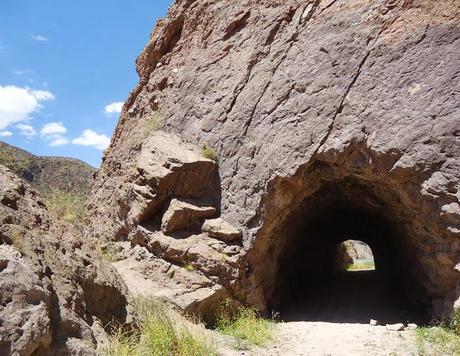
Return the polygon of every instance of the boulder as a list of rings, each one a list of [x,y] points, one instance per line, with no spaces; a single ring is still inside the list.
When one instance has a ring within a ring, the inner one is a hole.
[[[170,203],[169,207],[163,216],[161,228],[164,233],[168,234],[176,231],[193,229],[197,227],[200,221],[214,216],[216,212],[216,209],[212,207],[199,207],[186,202],[175,199],[173,199]]]
[[[209,234],[212,237],[220,240],[226,242],[232,242],[241,239],[241,231],[237,229],[229,223],[221,218],[216,219],[206,220],[202,227],[202,231]]]

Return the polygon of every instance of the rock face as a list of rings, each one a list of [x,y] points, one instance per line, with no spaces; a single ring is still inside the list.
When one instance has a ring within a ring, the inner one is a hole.
[[[284,275],[308,276],[290,268],[302,268],[302,261],[314,261],[300,246],[305,242],[299,236],[310,236],[321,252],[333,250],[349,231],[371,246],[378,262],[394,255],[395,277],[404,280],[409,298],[426,306],[434,316],[449,313],[458,297],[459,273],[453,269],[460,260],[460,123],[459,119],[460,5],[456,0],[437,2],[425,0],[355,0],[273,1],[177,0],[166,18],[158,23],[146,47],[137,60],[140,82],[126,101],[116,132],[97,177],[89,210],[94,219],[90,229],[102,240],[128,240],[147,249],[158,265],[167,260],[160,231],[161,219],[171,199],[195,199],[198,206],[214,206],[219,216],[242,232],[243,250],[233,257],[235,263],[219,265],[218,270],[229,269],[231,273],[213,273],[207,269],[206,261],[197,256],[195,269],[214,286],[223,286],[229,295],[264,311],[279,304]],[[217,152],[218,164],[199,156],[199,149],[206,144]],[[182,237],[169,246],[187,241],[197,232]],[[351,217],[338,227],[335,221],[345,216]],[[185,263],[185,253],[177,252],[179,263]],[[141,225],[149,230],[137,237]],[[316,236],[332,236],[320,240]]]
[[[96,241],[83,239],[73,226],[50,217],[38,193],[0,164],[0,355],[64,355],[68,354],[91,355],[95,354],[96,341],[104,335],[104,327],[113,320],[125,322],[127,314],[126,287],[111,266],[100,258],[95,251]]]

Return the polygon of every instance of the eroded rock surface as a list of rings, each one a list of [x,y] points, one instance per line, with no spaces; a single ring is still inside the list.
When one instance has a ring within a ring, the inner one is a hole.
[[[455,0],[436,2],[426,0],[400,1],[375,0],[271,1],[177,0],[166,17],[158,23],[146,47],[137,60],[140,82],[126,102],[116,132],[97,177],[89,210],[94,219],[91,228],[99,238],[121,240],[133,235],[139,225],[149,223],[152,234],[157,234],[162,216],[170,200],[188,198],[211,201],[205,205],[216,207],[217,215],[241,231],[244,249],[230,277],[221,274],[217,283],[225,286],[233,297],[264,310],[277,306],[281,277],[297,271],[282,272],[282,262],[292,256],[299,261],[299,242],[295,237],[322,216],[341,216],[330,212],[340,207],[350,212],[363,209],[380,223],[394,256],[402,261],[399,276],[407,277],[410,292],[435,315],[449,313],[458,295],[459,274],[454,269],[460,258],[460,216],[458,212],[460,169],[459,75],[460,59],[460,3]],[[218,155],[218,165],[198,155],[202,145],[212,146]],[[211,277],[203,261],[201,268],[204,276]],[[153,120],[156,129],[146,133],[146,129]]]
[[[113,320],[124,322],[127,316],[127,293],[125,286],[112,266],[102,260],[95,251],[96,241],[84,238],[73,226],[57,220],[49,215],[38,193],[0,164],[0,355],[60,355],[75,354],[88,355],[95,354],[98,336],[104,335],[104,327]]]

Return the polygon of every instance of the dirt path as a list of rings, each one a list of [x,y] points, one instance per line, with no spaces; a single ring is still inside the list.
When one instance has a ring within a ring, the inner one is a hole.
[[[374,326],[362,324],[315,322],[306,322],[302,321],[281,323],[276,326],[277,340],[270,346],[264,349],[256,349],[248,351],[237,351],[225,354],[226,356],[235,355],[260,355],[269,356],[273,355],[294,356],[300,355],[307,356],[313,355],[323,356],[327,355],[336,356],[351,355],[355,356],[364,355],[418,355],[415,336],[413,331],[389,331],[383,326]]]

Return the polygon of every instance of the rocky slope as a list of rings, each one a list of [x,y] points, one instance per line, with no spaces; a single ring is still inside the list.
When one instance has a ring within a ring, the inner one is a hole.
[[[309,261],[319,262],[308,251],[327,254],[348,234],[369,244],[375,253],[377,267],[391,258],[409,298],[427,307],[432,315],[447,315],[460,295],[459,274],[455,269],[460,260],[460,117],[460,3],[455,0],[436,2],[425,0],[278,0],[176,0],[167,17],[157,24],[146,47],[137,60],[140,82],[126,102],[114,137],[97,176],[89,209],[93,221],[89,229],[98,239],[124,242],[132,263],[125,273],[136,274],[134,286],[149,282],[152,290],[187,299],[185,306],[207,306],[224,294],[265,311],[278,305],[286,276],[311,276]],[[166,230],[168,210],[182,209],[181,231]],[[204,220],[220,218],[218,230],[235,232],[236,240],[218,237]],[[199,154],[205,144],[217,151],[218,163],[213,164]],[[203,208],[215,208],[214,216],[202,216]],[[178,207],[175,200],[194,205]],[[308,243],[299,237],[312,236]]]
[[[60,157],[44,157],[36,156],[28,152],[0,141],[0,163],[12,170],[16,174],[30,183],[35,188],[41,192],[45,192],[55,189],[68,192],[73,192],[81,194],[87,194],[90,192],[94,174],[96,169],[81,161],[76,159]]]
[[[0,355],[94,355],[97,342],[103,340],[105,333],[104,328],[112,321],[125,322],[127,314],[126,288],[112,267],[101,259],[96,250],[97,242],[83,236],[72,226],[49,215],[42,200],[36,191],[0,164]]]

